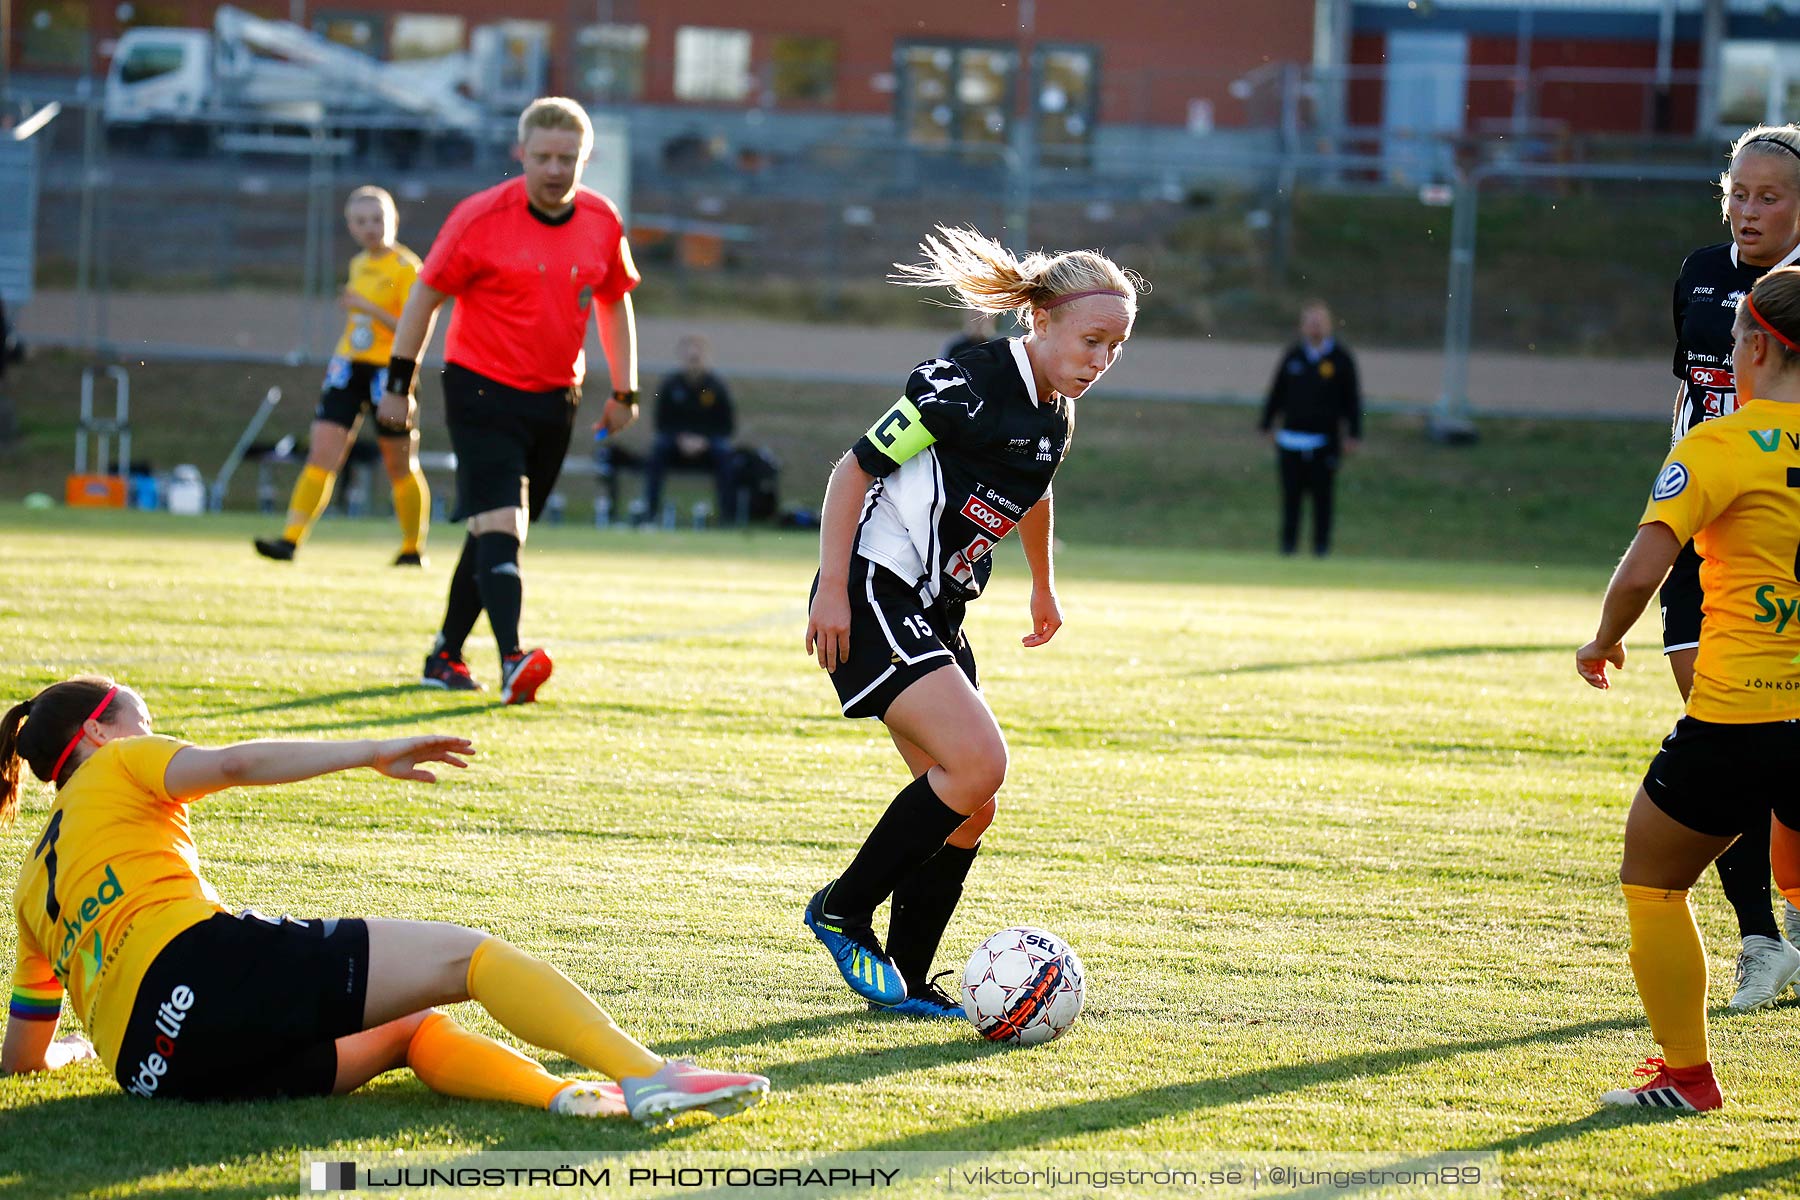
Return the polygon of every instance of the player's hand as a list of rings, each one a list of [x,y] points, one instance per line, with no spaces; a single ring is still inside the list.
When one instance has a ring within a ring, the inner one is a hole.
[[[396,779],[421,782],[436,782],[436,774],[421,767],[421,763],[440,763],[459,768],[468,766],[465,756],[474,754],[473,742],[465,738],[442,735],[425,735],[413,737],[381,740],[374,744],[374,759],[369,765],[383,774]]]
[[[383,394],[376,411],[376,422],[379,429],[394,433],[411,432],[416,426],[418,408],[416,400],[409,394],[389,392]]]
[[[620,433],[634,422],[638,414],[638,406],[622,403],[610,397],[603,408],[600,421],[596,423],[594,429],[596,433],[604,429],[609,436]]]
[[[1033,631],[1021,639],[1022,645],[1029,648],[1044,645],[1052,639],[1063,624],[1063,617],[1054,592],[1047,588],[1033,588],[1030,600],[1030,613]]]
[[[1626,661],[1626,651],[1622,643],[1614,643],[1607,647],[1595,641],[1587,644],[1576,652],[1576,667],[1583,680],[1596,689],[1604,690],[1610,687],[1606,669],[1608,663],[1622,670]]]
[[[50,1046],[46,1048],[44,1057],[45,1068],[53,1070],[72,1063],[97,1058],[97,1052],[89,1040],[81,1034],[69,1034],[55,1039]]]
[[[806,653],[816,656],[822,669],[833,672],[848,659],[850,644],[850,607],[847,594],[821,587],[811,606],[805,640]]]

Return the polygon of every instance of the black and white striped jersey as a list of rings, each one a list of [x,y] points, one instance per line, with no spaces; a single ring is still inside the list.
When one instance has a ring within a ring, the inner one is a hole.
[[[1676,341],[1672,371],[1681,382],[1672,424],[1672,442],[1678,442],[1694,426],[1736,410],[1736,399],[1730,358],[1733,345],[1732,330],[1738,301],[1770,269],[1741,262],[1735,244],[1728,242],[1697,249],[1684,261],[1673,292],[1673,313]],[[1800,259],[1800,246],[1775,266],[1788,266]]]
[[[853,447],[858,462],[875,480],[865,496],[854,551],[914,585],[927,606],[941,597],[964,600],[979,594],[992,568],[987,554],[1047,492],[1066,451],[1071,429],[1069,402],[1059,397],[1039,399],[1024,346],[1016,339],[997,339],[963,352],[955,360],[932,359],[913,370],[902,396]]]

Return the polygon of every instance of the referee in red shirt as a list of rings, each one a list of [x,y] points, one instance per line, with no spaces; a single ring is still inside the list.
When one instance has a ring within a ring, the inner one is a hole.
[[[423,670],[423,685],[456,690],[479,689],[463,659],[464,642],[484,608],[501,653],[501,699],[508,704],[530,702],[553,669],[544,649],[523,650],[518,633],[522,604],[519,554],[530,522],[540,517],[568,451],[585,370],[583,348],[587,322],[594,319],[613,386],[600,423],[614,434],[638,416],[635,324],[629,292],[640,280],[614,203],[579,183],[593,144],[592,126],[582,107],[568,98],[541,98],[520,116],[517,149],[524,175],[466,198],[453,211],[433,244],[399,321],[378,421],[386,428],[412,428],[418,412],[411,385],[441,304],[454,296],[443,378],[448,429],[457,459],[457,499],[451,520],[467,520],[467,536],[451,579],[443,625]]]

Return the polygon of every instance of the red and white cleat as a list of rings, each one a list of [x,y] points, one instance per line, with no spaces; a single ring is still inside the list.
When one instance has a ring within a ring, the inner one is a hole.
[[[1659,1056],[1645,1059],[1645,1065],[1636,1069],[1633,1074],[1650,1079],[1639,1086],[1605,1092],[1600,1098],[1602,1105],[1655,1108],[1684,1112],[1703,1112],[1720,1108],[1724,1100],[1710,1063],[1684,1068],[1669,1067]]]

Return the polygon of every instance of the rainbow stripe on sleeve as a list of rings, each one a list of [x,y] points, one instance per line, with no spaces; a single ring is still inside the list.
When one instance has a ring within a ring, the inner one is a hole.
[[[60,1016],[64,994],[61,986],[53,981],[40,985],[14,985],[9,1010],[11,1017],[24,1020],[56,1020]]]

